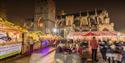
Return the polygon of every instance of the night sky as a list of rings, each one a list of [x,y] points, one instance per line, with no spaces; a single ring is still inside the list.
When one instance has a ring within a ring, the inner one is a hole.
[[[109,14],[111,18],[111,21],[115,23],[115,29],[118,31],[124,30],[125,26],[125,5],[124,1],[116,0],[118,1],[114,0],[56,0],[57,10],[57,12],[61,10],[63,10],[67,12],[67,13],[76,12],[90,10],[94,10],[95,8],[100,9],[104,9],[108,10]],[[9,19],[13,19],[12,20],[16,18],[27,18],[25,19],[32,17],[33,17],[34,9],[34,0],[7,0],[6,3],[6,7],[7,11],[6,11],[9,18]]]

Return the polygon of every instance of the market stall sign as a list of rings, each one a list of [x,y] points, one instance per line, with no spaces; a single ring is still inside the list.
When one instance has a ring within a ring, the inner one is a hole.
[[[17,44],[12,44],[0,46],[0,59],[2,59],[13,55],[21,53],[21,49],[22,45],[21,43],[15,43]]]

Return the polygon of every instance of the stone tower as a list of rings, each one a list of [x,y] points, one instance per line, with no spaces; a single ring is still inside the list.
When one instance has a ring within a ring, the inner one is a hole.
[[[51,29],[54,27],[55,23],[55,8],[56,10],[55,5],[55,0],[35,0],[35,8],[34,21],[35,25],[34,23],[34,29],[37,30],[41,30],[39,31],[43,30],[42,31],[47,33],[53,30]],[[41,26],[36,26],[39,24],[41,24]]]
[[[6,18],[6,14],[5,7],[4,2],[5,4],[4,0],[0,0],[0,17],[5,18]]]

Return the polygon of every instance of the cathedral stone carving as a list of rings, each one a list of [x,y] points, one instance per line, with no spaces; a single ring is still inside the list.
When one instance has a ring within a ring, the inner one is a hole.
[[[83,17],[85,16],[81,16],[80,19],[80,26],[84,25],[88,25],[88,16]]]
[[[111,26],[114,27],[114,23],[111,23]]]
[[[107,29],[109,31],[114,31],[114,23],[108,23],[106,24],[99,24],[98,26],[98,30],[101,31],[106,31],[103,29]]]
[[[73,25],[74,20],[74,16],[72,15],[70,16],[66,16],[66,25],[71,25],[69,26]]]
[[[105,17],[109,17],[109,15],[107,11],[105,10],[103,10],[101,14]]]
[[[105,18],[108,18],[109,16],[107,11],[105,10],[103,10],[102,13],[100,13],[97,17],[98,24],[106,23],[105,22]]]
[[[109,19],[108,17],[104,19],[104,23],[107,24],[111,23],[110,22],[110,17]]]
[[[0,21],[2,21],[3,20],[0,16]]]
[[[100,11],[97,10],[94,15],[92,12],[92,15],[90,11],[90,13],[88,12],[84,13],[80,12],[80,14],[78,13],[79,14],[76,13],[72,14],[68,14],[68,17],[67,15],[63,15],[64,19],[65,18],[64,22],[66,22],[66,26],[67,24],[70,28],[70,26],[74,28],[76,30],[82,32],[83,31],[87,31],[85,30],[90,31],[90,30],[93,31],[114,31],[114,23],[110,23],[110,20],[108,12],[105,10],[98,10]],[[76,26],[76,25],[78,22],[80,23]],[[73,24],[74,24],[75,24],[74,26]]]
[[[97,16],[97,18],[98,24],[102,24],[104,20],[104,16],[100,14]]]
[[[89,19],[90,23],[90,26],[96,26],[97,25],[96,16],[95,15],[91,15]]]

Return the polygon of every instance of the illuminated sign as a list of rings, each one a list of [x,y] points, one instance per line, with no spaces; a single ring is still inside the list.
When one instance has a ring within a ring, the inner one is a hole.
[[[13,44],[5,45],[1,46],[0,44],[0,59],[2,59],[13,55],[21,53],[21,49],[22,45],[21,43],[16,43],[18,44]]]

